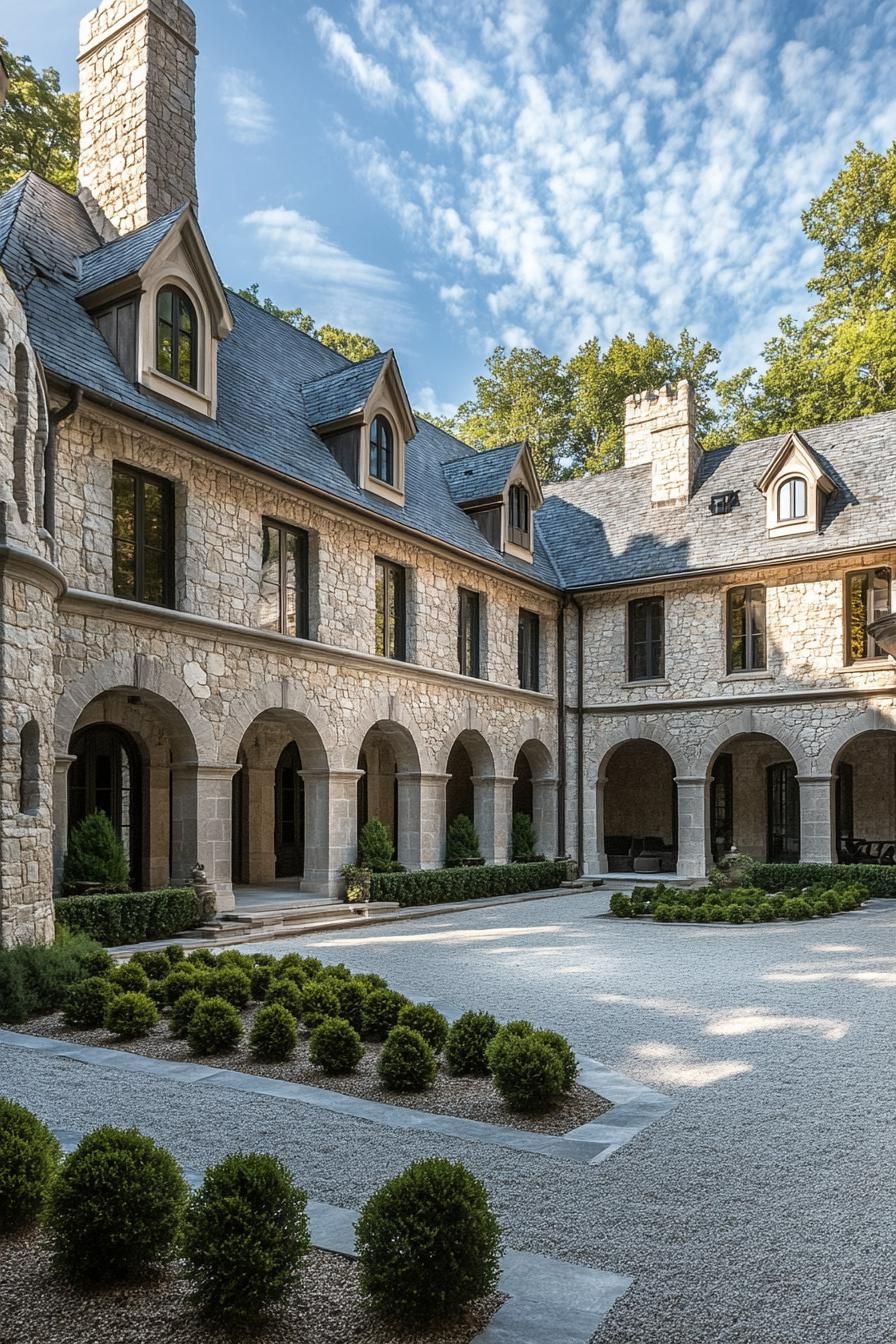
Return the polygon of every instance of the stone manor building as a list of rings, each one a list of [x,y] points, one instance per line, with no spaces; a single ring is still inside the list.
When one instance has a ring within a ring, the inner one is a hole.
[[[687,384],[642,393],[626,405],[625,467],[593,479],[540,485],[525,443],[477,453],[414,415],[392,350],[356,365],[223,288],[199,226],[194,157],[195,21],[183,0],[106,0],[81,23],[82,145],[76,197],[29,174],[0,199],[0,943],[47,938],[69,829],[94,808],[108,812],[126,847],[136,888],[183,881],[199,860],[225,912],[240,891],[278,883],[333,897],[366,817],[382,818],[408,868],[440,866],[447,823],[460,812],[473,816],[487,861],[507,861],[513,813],[529,813],[545,854],[572,853],[586,872],[674,872],[696,879],[729,847],[782,861],[890,858],[896,843],[896,716],[891,609],[896,412],[702,453]]]

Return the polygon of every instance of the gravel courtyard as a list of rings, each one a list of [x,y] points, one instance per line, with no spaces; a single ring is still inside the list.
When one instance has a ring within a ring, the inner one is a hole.
[[[503,1019],[524,1016],[566,1033],[578,1049],[676,1098],[676,1108],[607,1162],[592,1168],[415,1133],[397,1132],[293,1103],[215,1092],[0,1048],[0,1093],[22,1100],[54,1125],[82,1130],[103,1122],[139,1125],[191,1165],[200,1166],[237,1147],[267,1150],[283,1156],[314,1198],[352,1207],[413,1158],[435,1152],[461,1159],[486,1180],[513,1247],[550,1254],[630,1275],[635,1281],[596,1337],[600,1344],[817,1344],[890,1344],[896,1336],[894,1191],[896,1187],[896,908],[878,902],[868,912],[802,924],[733,928],[685,928],[602,919],[607,897],[594,893],[497,907],[391,925],[278,941],[264,949],[282,953],[294,948],[386,976],[397,989],[448,1004],[490,1009]]]

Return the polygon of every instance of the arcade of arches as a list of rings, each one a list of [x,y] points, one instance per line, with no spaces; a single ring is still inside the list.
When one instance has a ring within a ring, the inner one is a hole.
[[[159,694],[125,686],[96,695],[76,719],[65,752],[57,756],[54,813],[56,874],[60,880],[67,834],[91,810],[108,813],[128,855],[133,888],[148,888],[186,881],[196,861],[203,864],[221,910],[233,906],[233,887],[268,888],[274,883],[308,893],[336,894],[341,866],[356,859],[358,830],[370,816],[380,817],[393,837],[398,860],[409,869],[438,867],[443,863],[446,825],[462,810],[473,817],[487,861],[507,862],[513,811],[525,811],[533,820],[543,853],[553,856],[556,849],[556,783],[551,752],[540,742],[528,741],[517,752],[514,775],[497,774],[494,754],[481,732],[460,732],[447,754],[443,772],[425,772],[413,735],[405,725],[382,719],[368,729],[349,770],[333,766],[318,729],[299,711],[274,707],[255,716],[243,733],[233,760],[201,761],[191,729],[180,711]]]

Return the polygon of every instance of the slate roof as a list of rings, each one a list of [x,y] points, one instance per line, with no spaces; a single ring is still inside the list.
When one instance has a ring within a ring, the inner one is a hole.
[[[471,503],[497,497],[502,493],[510,473],[519,457],[523,444],[518,442],[493,449],[476,453],[471,457],[469,453],[445,464],[443,468],[452,498],[456,504]]]
[[[82,297],[136,273],[146,263],[177,221],[189,207],[184,205],[165,216],[144,226],[125,236],[98,248],[81,257],[81,280],[77,293]]]
[[[557,576],[546,549],[537,536],[533,565],[495,552],[474,523],[452,500],[441,464],[476,452],[427,422],[420,420],[418,433],[406,448],[404,507],[354,486],[309,424],[302,388],[328,376],[356,369],[346,358],[231,292],[227,296],[236,326],[219,347],[217,419],[210,420],[129,383],[91,317],[77,300],[82,282],[80,257],[97,250],[99,239],[80,201],[30,173],[0,200],[0,262],[27,312],[30,338],[46,369],[61,380],[78,383],[87,392],[171,430],[192,435],[210,447],[284,475],[346,503],[502,567],[511,574],[557,587]]]
[[[536,517],[566,587],[587,587],[703,570],[896,543],[896,410],[865,417],[799,431],[835,485],[837,493],[825,503],[821,532],[788,537],[771,537],[767,530],[766,500],[755,485],[788,437],[784,434],[705,453],[699,465],[693,496],[685,506],[651,506],[651,466],[620,468],[598,476],[545,486],[546,502]],[[714,516],[708,511],[712,494],[736,490],[740,501],[729,514]]]
[[[302,390],[308,423],[313,426],[324,426],[363,410],[390,352],[381,352],[363,361],[303,384]]]

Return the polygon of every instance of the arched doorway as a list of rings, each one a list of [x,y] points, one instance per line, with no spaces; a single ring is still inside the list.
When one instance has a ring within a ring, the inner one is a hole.
[[[676,870],[678,834],[676,771],[672,758],[662,746],[646,738],[623,742],[613,749],[603,766],[602,800],[603,830],[602,837],[608,872],[672,873]]]
[[[275,770],[275,874],[277,878],[300,877],[303,872],[304,850],[304,782],[302,776],[302,762],[298,747],[295,742],[290,742],[282,751]]]
[[[119,727],[106,723],[88,725],[74,734],[70,750],[73,757],[68,774],[68,834],[88,815],[99,810],[109,817],[128,857],[131,887],[140,890],[143,885],[143,785],[144,763],[138,746],[132,735]]]
[[[484,736],[477,729],[466,729],[458,734],[451,745],[446,762],[445,813],[446,829],[459,815],[468,816],[473,823],[479,838],[481,856],[489,862],[502,857],[497,851],[502,831],[509,830],[509,817],[505,815],[510,804],[509,786],[505,785],[500,795],[496,784],[494,756]]]
[[[557,781],[553,758],[548,748],[537,739],[530,739],[523,744],[516,756],[513,771],[514,777],[512,810],[514,815],[521,813],[529,817],[535,828],[537,853],[553,858],[557,851]]]
[[[709,768],[709,839],[713,858],[717,861],[733,848],[758,860],[777,863],[797,863],[800,857],[800,789],[795,762],[786,747],[768,734],[751,733],[737,736],[724,743],[714,755]]]
[[[834,834],[838,861],[842,863],[880,863],[890,865],[896,863],[896,730],[879,729],[865,732],[849,739],[837,754],[833,766],[834,798]]]
[[[387,720],[381,720],[368,729],[362,742],[357,760],[357,768],[361,772],[357,785],[357,825],[359,833],[369,819],[376,818],[383,822],[391,837],[398,861],[409,867],[419,866],[421,831],[420,798],[420,764],[418,751],[410,733],[403,725]]]

